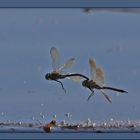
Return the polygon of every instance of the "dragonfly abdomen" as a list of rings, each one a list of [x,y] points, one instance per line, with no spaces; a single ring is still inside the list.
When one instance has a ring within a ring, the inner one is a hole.
[[[109,87],[102,87],[102,89],[107,89],[119,92],[124,93],[129,93],[127,91],[120,89]]]

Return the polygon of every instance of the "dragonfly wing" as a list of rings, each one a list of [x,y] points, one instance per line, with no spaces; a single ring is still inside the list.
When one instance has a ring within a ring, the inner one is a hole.
[[[75,58],[71,58],[65,62],[63,66],[59,68],[59,71],[63,71],[64,69],[68,68],[75,62]]]
[[[74,81],[79,81],[83,78],[79,76],[71,76],[66,78]],[[72,73],[69,73],[63,70],[58,70],[56,71],[63,75],[68,75]]]
[[[110,97],[107,95],[106,94],[102,89],[101,92],[107,100],[111,103],[112,102]]]
[[[71,76],[73,77],[68,77],[68,79],[70,79],[74,81],[79,81],[83,78],[79,76]]]
[[[98,85],[102,87],[104,84],[104,74],[103,69],[99,68],[97,68],[96,71],[96,75],[95,80]]]
[[[95,80],[96,74],[96,63],[94,59],[90,58],[89,60],[90,72],[90,76],[92,80]]]
[[[53,70],[57,70],[57,69],[59,66],[59,55],[58,50],[54,47],[52,47],[50,51],[51,56],[52,60],[52,66]]]

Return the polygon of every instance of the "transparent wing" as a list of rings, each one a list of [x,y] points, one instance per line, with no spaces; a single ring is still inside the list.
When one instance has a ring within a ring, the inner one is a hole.
[[[101,92],[107,100],[111,103],[112,103],[111,98],[107,95],[106,94],[102,89]]]
[[[79,76],[71,76],[73,77],[68,77],[68,79],[70,79],[74,81],[79,81],[83,78]]]
[[[90,76],[92,80],[95,80],[96,74],[96,63],[94,59],[90,58],[89,60],[90,72]]]
[[[97,68],[96,71],[96,75],[95,80],[98,85],[102,87],[104,84],[104,74],[103,69],[99,68]]]
[[[69,60],[65,62],[63,66],[58,69],[59,71],[63,71],[64,69],[68,68],[75,62],[75,58],[70,58]]]
[[[57,70],[57,69],[59,66],[59,55],[58,50],[54,47],[52,47],[50,51],[51,56],[52,60],[52,66],[53,70]]]

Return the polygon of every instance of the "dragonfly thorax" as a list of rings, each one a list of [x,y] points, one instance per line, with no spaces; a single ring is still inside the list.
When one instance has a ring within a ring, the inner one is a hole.
[[[87,88],[94,88],[99,89],[102,88],[98,85],[97,85],[95,81],[91,80],[84,80],[82,83],[83,86]]]
[[[62,75],[57,72],[53,72],[51,73],[47,73],[45,76],[46,80],[53,80],[62,79],[66,77]]]

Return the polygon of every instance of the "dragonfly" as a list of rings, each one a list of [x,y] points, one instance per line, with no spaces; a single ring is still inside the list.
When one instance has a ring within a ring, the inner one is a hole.
[[[110,97],[108,96],[104,90],[107,89],[107,90],[111,90],[122,93],[129,93],[126,91],[121,89],[110,87],[104,85],[104,72],[102,68],[98,68],[96,67],[96,63],[94,59],[93,58],[89,58],[90,75],[90,77],[92,79],[87,79],[83,81],[82,80],[82,85],[86,88],[88,88],[91,92],[91,93],[88,98],[87,100],[88,100],[93,96],[95,92],[94,93],[94,89],[100,90],[101,92],[104,96],[110,103],[112,102]]]
[[[77,73],[66,73],[64,70],[74,64],[75,60],[75,58],[71,58],[66,61],[62,66],[59,66],[59,53],[56,47],[52,47],[50,50],[50,53],[52,61],[52,65],[53,71],[49,73],[46,73],[45,78],[47,80],[52,80],[57,82],[61,84],[61,86],[65,93],[66,93],[66,89],[65,89],[63,84],[60,80],[59,82],[59,79],[63,79],[66,78],[71,79],[75,81],[79,81],[81,77],[82,78],[88,79],[87,77],[81,74]]]

